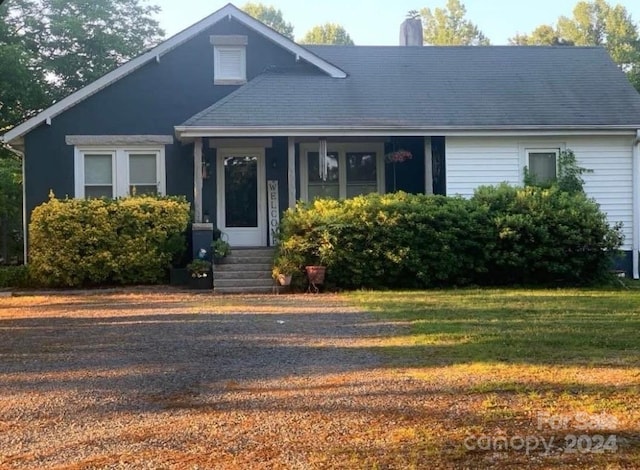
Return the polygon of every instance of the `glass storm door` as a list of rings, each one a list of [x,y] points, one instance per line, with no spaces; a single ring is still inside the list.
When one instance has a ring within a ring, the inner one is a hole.
[[[264,156],[264,149],[241,150],[229,149],[230,150],[219,149],[217,160],[217,198],[218,202],[217,219],[218,226],[226,235],[231,246],[266,246],[266,198]]]

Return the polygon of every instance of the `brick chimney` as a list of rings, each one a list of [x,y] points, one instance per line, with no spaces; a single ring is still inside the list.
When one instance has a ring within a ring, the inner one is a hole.
[[[420,18],[406,18],[400,26],[400,31],[399,42],[400,46],[423,46],[423,32],[422,23]]]

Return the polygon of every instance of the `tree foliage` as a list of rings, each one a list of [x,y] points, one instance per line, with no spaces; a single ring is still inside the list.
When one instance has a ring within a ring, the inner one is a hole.
[[[157,43],[164,34],[153,16],[160,8],[144,4],[146,0],[12,0],[0,4],[0,134],[27,118],[32,116],[55,101],[91,82]],[[8,229],[11,234],[22,226],[20,203],[22,192],[19,179],[20,163],[4,145],[0,144],[0,216],[4,217],[1,234]]]
[[[594,0],[590,1],[579,1],[574,8],[572,17],[560,16],[555,26],[549,25],[541,25],[528,35],[517,35],[509,40],[511,44],[526,45],[565,45],[588,46],[601,46],[605,47],[613,59],[627,75],[629,79],[636,88],[640,91],[640,36],[639,29],[624,6],[618,4],[612,5],[603,0]]]
[[[21,163],[18,157],[7,152],[5,155],[0,154],[0,264],[7,262],[13,257],[19,258],[21,253],[22,229],[21,214],[22,200],[21,177]]]
[[[294,39],[293,33],[294,29],[293,25],[285,21],[281,10],[274,7],[265,5],[261,3],[247,2],[242,8],[246,13],[264,23],[276,31],[292,40]]]
[[[542,25],[534,29],[531,34],[517,34],[513,37],[509,39],[510,44],[515,45],[533,46],[538,45],[574,45],[569,41],[560,37],[556,29],[549,25]]]
[[[458,0],[448,0],[445,8],[435,8],[433,11],[429,8],[425,8],[420,11],[424,27],[424,40],[426,44],[439,45],[489,45],[490,41],[480,30],[475,24],[465,18],[466,14],[466,7]]]
[[[300,42],[304,44],[316,44],[339,45],[354,45],[353,40],[343,26],[335,23],[327,23],[323,25],[317,25],[307,32],[303,39]]]
[[[159,7],[145,4],[144,0],[15,0],[0,6],[0,17],[6,25],[5,31],[11,43],[18,43],[32,58],[31,70],[41,79],[47,78],[52,98],[64,96],[91,82],[155,44],[163,37],[164,33],[152,15],[159,11]]]

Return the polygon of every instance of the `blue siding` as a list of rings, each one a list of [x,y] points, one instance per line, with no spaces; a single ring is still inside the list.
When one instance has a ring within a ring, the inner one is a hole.
[[[65,144],[65,135],[113,135],[152,134],[173,135],[175,126],[237,89],[237,86],[213,86],[213,49],[209,37],[214,34],[240,34],[248,36],[247,57],[247,78],[250,80],[271,66],[291,67],[296,64],[294,55],[233,20],[224,20],[160,58],[160,62],[151,62],[54,118],[50,126],[43,124],[25,136],[26,170],[26,205],[28,214],[38,205],[46,200],[50,189],[59,197],[74,196],[74,174],[73,147]],[[166,147],[167,194],[184,194],[191,201],[193,193],[193,146],[177,142]],[[205,183],[204,195],[208,210],[213,217],[215,205],[214,176]]]

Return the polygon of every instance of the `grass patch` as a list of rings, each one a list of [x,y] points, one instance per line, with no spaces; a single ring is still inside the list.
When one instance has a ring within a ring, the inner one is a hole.
[[[637,399],[640,393],[640,291],[632,285],[627,289],[478,289],[389,292],[353,292],[346,295],[354,304],[373,312],[382,320],[404,325],[395,336],[383,339],[380,348],[389,360],[389,367],[401,374],[423,381],[427,389],[433,391],[431,398],[443,404],[435,409],[446,414],[448,426],[435,442],[437,449],[435,462],[446,467],[543,468],[637,468],[640,464],[640,405]],[[538,449],[529,453],[514,450],[470,449],[466,446],[472,436],[484,436],[491,440],[523,436],[555,443],[549,452]],[[571,438],[574,434],[590,444],[600,436],[613,437],[617,446],[614,451],[596,452],[592,449],[571,453]],[[418,449],[424,443],[416,439],[403,450]],[[421,424],[435,427],[440,419],[427,419]]]
[[[414,292],[357,292],[349,294],[350,298],[362,306],[387,318],[408,323],[404,346],[394,346],[393,355],[410,354],[416,365],[436,365],[477,362],[494,363],[560,364],[640,366],[640,344],[637,339],[640,328],[640,290],[555,290],[493,289],[489,290],[441,290]]]

